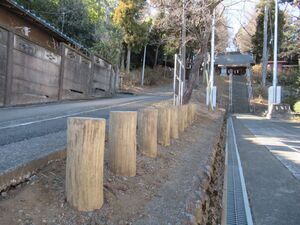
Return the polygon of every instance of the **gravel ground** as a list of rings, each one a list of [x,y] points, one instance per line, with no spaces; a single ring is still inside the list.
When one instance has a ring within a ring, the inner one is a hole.
[[[0,194],[0,224],[6,225],[23,224],[30,225],[37,224],[69,225],[84,224],[88,225],[105,224],[109,225],[120,224],[197,224],[200,220],[202,224],[220,224],[223,175],[223,145],[222,130],[224,126],[224,117],[225,113],[223,110],[209,111],[203,103],[199,103],[200,107],[196,121],[180,135],[179,139],[173,140],[170,147],[158,146],[158,155],[157,159],[151,159],[138,152],[137,157],[137,176],[130,178],[126,178],[113,175],[108,168],[106,154],[105,155],[104,182],[104,194],[105,202],[101,209],[90,212],[79,212],[72,208],[65,200],[65,161],[53,162],[25,182]],[[204,96],[200,92],[194,96]]]

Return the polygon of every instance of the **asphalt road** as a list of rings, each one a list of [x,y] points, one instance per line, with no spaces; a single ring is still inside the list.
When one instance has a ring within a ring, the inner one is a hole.
[[[66,146],[66,138],[67,118],[74,116],[101,118],[109,118],[109,111],[120,110],[136,110],[139,108],[144,107],[154,102],[170,98],[170,95],[158,95],[137,96],[123,95],[114,98],[83,101],[77,101],[29,106],[5,108],[0,109],[0,174],[11,170],[29,161],[46,155],[54,151],[62,149]]]

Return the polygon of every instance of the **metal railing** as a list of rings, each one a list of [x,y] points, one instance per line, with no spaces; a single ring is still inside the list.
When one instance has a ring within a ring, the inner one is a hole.
[[[185,66],[183,64],[181,59],[180,58],[176,53],[175,55],[174,69],[173,88],[174,93],[173,100],[173,104],[176,105],[182,105],[182,101],[184,90],[184,83],[183,70],[185,70]]]

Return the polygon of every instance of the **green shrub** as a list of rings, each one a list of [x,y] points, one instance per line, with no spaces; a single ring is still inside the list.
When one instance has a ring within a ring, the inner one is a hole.
[[[300,101],[298,100],[293,106],[293,108],[294,112],[299,113],[300,113]]]

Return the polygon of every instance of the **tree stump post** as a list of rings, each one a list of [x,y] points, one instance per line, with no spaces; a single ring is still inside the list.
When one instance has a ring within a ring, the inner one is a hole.
[[[188,124],[191,125],[193,121],[193,106],[190,102],[187,106],[188,108]]]
[[[71,205],[80,211],[91,211],[96,209],[100,209],[103,204],[103,169],[104,153],[105,131],[105,119],[83,118],[74,118],[68,118],[67,133],[67,149],[66,172],[66,199]]]
[[[158,123],[157,127],[158,129],[157,133],[158,137],[158,143],[162,145],[163,146],[169,146],[170,144],[170,132],[171,112],[169,108],[158,108]]]
[[[179,132],[184,132],[185,128],[185,120],[184,113],[184,109],[183,105],[180,105],[178,108],[178,128]]]
[[[188,105],[186,104],[187,105],[183,105],[184,112],[183,117],[184,115],[184,127],[185,129],[189,126],[188,121]]]
[[[157,155],[157,128],[158,110],[154,108],[147,108],[139,110],[138,115],[138,146],[140,151],[144,154],[149,157],[155,158]]]
[[[193,111],[192,109],[193,114],[192,119],[193,117],[193,123],[196,119],[197,113],[197,104],[193,103],[192,106]]]
[[[137,117],[137,112],[129,111],[110,111],[109,132],[109,163],[111,171],[115,174],[118,175],[131,177],[136,175],[136,139]]]
[[[179,139],[179,129],[178,131],[179,127],[178,114],[178,108],[179,107],[175,106],[170,109],[171,111],[171,115],[170,130],[171,138],[177,139],[178,137]]]

